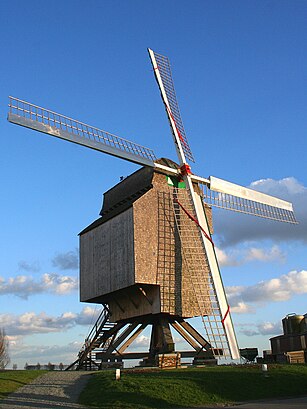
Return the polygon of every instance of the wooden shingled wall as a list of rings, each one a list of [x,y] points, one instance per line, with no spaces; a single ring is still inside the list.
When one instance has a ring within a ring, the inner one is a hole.
[[[144,195],[133,204],[134,224],[135,281],[139,283],[158,284],[160,289],[161,312],[187,317],[210,313],[209,278],[208,266],[202,246],[197,225],[187,217],[184,212],[180,210],[180,224],[184,227],[179,234],[174,215],[173,194],[173,188],[168,185],[165,175],[155,173],[153,179],[153,188]],[[181,196],[185,196],[185,202],[189,201],[187,189],[179,189]]]
[[[163,313],[185,317],[191,317],[210,313],[209,272],[197,225],[191,220],[177,206],[177,219],[174,215],[174,195],[181,196],[181,200],[189,207],[189,198],[186,189],[176,189],[169,185],[166,176],[157,172],[152,172],[151,187],[121,212],[117,210],[115,216],[95,223],[81,234],[80,242],[81,254],[81,300],[91,302],[108,302],[117,309],[116,305],[125,305],[125,312],[117,311],[116,316],[125,319],[138,314]],[[144,299],[144,306],[140,305],[140,288],[147,288],[147,292],[151,285],[161,291],[150,291],[154,298],[151,308]],[[128,307],[129,299],[133,301],[135,287],[135,296],[134,305],[138,304],[140,308]],[[211,209],[207,209],[207,217],[211,221]],[[122,223],[128,223],[124,230]]]

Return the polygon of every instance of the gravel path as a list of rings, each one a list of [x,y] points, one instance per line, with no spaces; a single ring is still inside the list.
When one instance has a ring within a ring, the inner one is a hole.
[[[31,383],[22,387],[15,392],[11,394],[5,399],[0,402],[0,409],[34,409],[55,409],[59,408],[74,409],[86,409],[86,407],[77,403],[78,397],[80,393],[90,378],[91,372],[69,371],[56,371],[52,372],[49,372],[42,376],[37,378]]]

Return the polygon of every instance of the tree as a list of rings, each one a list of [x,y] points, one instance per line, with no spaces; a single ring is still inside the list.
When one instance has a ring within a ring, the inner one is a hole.
[[[64,368],[64,366],[62,362],[59,364],[59,369],[62,371]]]
[[[54,363],[53,365],[50,361],[47,366],[48,366],[48,370],[51,370],[49,371],[54,370]]]
[[[8,347],[9,343],[4,330],[0,328],[0,370],[3,370],[7,366],[10,361],[8,350]]]

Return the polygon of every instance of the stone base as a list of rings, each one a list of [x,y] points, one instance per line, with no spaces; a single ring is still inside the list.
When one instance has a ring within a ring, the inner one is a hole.
[[[165,354],[157,354],[155,358],[156,362],[156,366],[162,369],[169,368],[177,368],[181,366],[181,354],[179,353],[167,353]]]

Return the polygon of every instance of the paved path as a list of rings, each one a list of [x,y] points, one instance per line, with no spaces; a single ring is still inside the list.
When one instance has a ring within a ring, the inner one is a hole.
[[[239,404],[235,406],[228,406],[227,409],[234,409],[232,408],[239,409],[307,409],[307,397],[300,398],[278,399],[271,400],[251,402],[247,403]]]
[[[53,372],[49,372],[42,376],[37,378],[31,383],[22,387],[15,392],[11,394],[5,399],[0,402],[0,409],[56,409],[60,408],[73,409],[84,409],[87,407],[77,404],[78,396],[88,381],[91,374],[90,372],[68,371],[55,371]]]
[[[307,409],[307,397],[303,397],[301,398],[294,398],[282,399],[262,400],[251,402],[238,403],[234,405],[218,406],[212,406],[214,405],[198,408],[199,409],[215,409],[219,408],[234,409]],[[192,409],[197,409],[195,408],[189,408]]]

